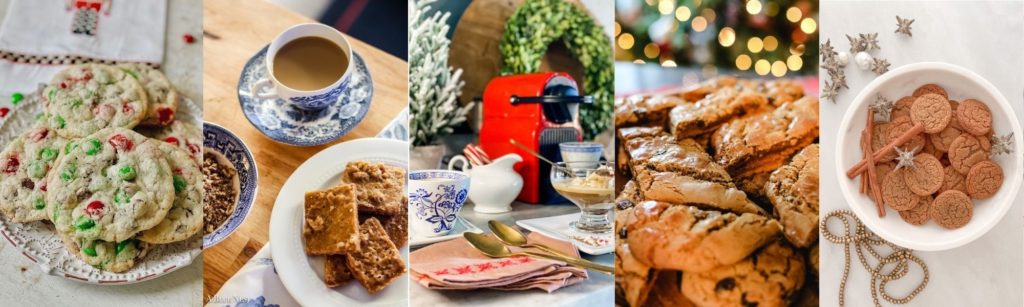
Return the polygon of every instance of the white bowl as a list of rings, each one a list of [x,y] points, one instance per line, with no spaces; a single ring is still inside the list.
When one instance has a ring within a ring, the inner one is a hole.
[[[836,166],[840,189],[849,207],[869,229],[881,237],[897,245],[916,250],[933,251],[952,249],[968,243],[983,235],[999,222],[1013,204],[1024,177],[1024,156],[1021,147],[1023,134],[1019,121],[1005,97],[990,83],[978,75],[961,67],[944,63],[924,62],[899,67],[880,76],[867,85],[851,103],[843,118],[837,137],[836,154]],[[879,93],[888,99],[895,100],[911,94],[914,89],[928,83],[935,83],[945,88],[951,99],[959,101],[968,98],[979,99],[989,107],[993,116],[993,128],[998,136],[1014,132],[1013,154],[993,157],[993,161],[1002,167],[1004,172],[1004,182],[997,194],[988,199],[974,201],[973,217],[968,224],[960,228],[951,230],[941,227],[932,220],[921,226],[914,226],[903,221],[895,210],[887,207],[885,218],[879,218],[875,204],[864,194],[859,193],[860,179],[846,179],[846,171],[863,157],[859,144],[860,134],[865,125],[868,107]]]

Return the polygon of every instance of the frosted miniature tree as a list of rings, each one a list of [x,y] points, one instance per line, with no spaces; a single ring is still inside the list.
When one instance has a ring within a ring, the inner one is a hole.
[[[439,143],[441,138],[453,132],[454,127],[464,122],[472,103],[461,107],[457,100],[465,83],[461,79],[462,69],[453,69],[447,64],[450,41],[446,36],[449,30],[447,23],[450,13],[435,12],[427,17],[431,5],[435,0],[413,1],[410,6],[409,21],[410,29],[408,33],[409,53],[409,101],[411,110],[410,137],[414,146],[432,145]]]

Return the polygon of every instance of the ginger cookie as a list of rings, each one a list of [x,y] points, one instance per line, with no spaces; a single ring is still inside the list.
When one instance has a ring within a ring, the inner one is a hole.
[[[955,113],[958,121],[963,130],[974,135],[984,136],[991,131],[992,123],[992,114],[986,105],[980,101],[973,99],[968,99],[960,103]]]
[[[942,187],[937,191],[940,193],[950,190],[958,190],[966,193],[966,184],[965,180],[966,176],[955,169],[951,166],[945,166],[943,170],[944,176]]]
[[[930,154],[924,153],[914,156],[913,167],[900,172],[903,176],[905,182],[910,191],[919,196],[927,196],[937,192],[942,185],[944,177],[943,168],[939,160]]]
[[[999,165],[989,160],[978,163],[971,168],[966,177],[966,191],[969,196],[976,199],[984,199],[992,197],[1000,188],[1004,178],[1002,169]]]
[[[910,191],[904,179],[903,170],[891,171],[883,180],[882,193],[882,198],[885,204],[898,211],[908,210],[914,207],[918,202],[920,197],[916,194]]]
[[[891,118],[895,119],[899,117],[909,117],[911,108],[917,98],[913,96],[905,96],[900,99],[895,103],[891,112]]]
[[[872,130],[871,151],[876,152],[882,149],[886,145],[889,140],[887,136],[891,123],[875,123]],[[885,156],[881,159],[875,162],[889,161],[895,158],[895,154],[890,154]]]
[[[943,152],[948,152],[950,144],[963,132],[958,128],[953,126],[956,121],[955,117],[951,119],[950,124],[940,132],[933,134],[929,134],[929,139],[936,150]]]
[[[919,226],[925,224],[930,218],[930,207],[933,199],[930,195],[921,198],[914,207],[908,210],[898,211],[901,219],[910,224]]]
[[[970,198],[963,192],[955,190],[950,190],[939,194],[933,201],[931,207],[930,216],[940,225],[948,229],[954,229],[959,228],[967,224],[973,216],[973,204]]]
[[[911,108],[911,118],[914,123],[924,125],[924,132],[931,134],[940,132],[948,126],[952,115],[949,102],[945,97],[937,94],[924,94],[917,98]]]
[[[900,136],[913,128],[914,124],[910,117],[899,117],[890,123],[885,135],[886,138],[883,146],[895,140]],[[913,150],[916,153],[920,152],[923,148],[926,140],[925,139],[924,134],[920,134],[913,137],[908,141],[899,147],[909,150]],[[891,157],[895,158],[895,153],[893,153]]]
[[[919,97],[928,94],[937,94],[948,100],[948,96],[944,88],[936,84],[925,84],[916,89],[913,93],[913,97]]]
[[[890,162],[885,162],[887,163],[879,163],[875,165],[876,169],[875,174],[876,172],[876,178],[880,178],[882,181],[891,172],[895,169],[895,164]]]
[[[967,174],[972,167],[977,163],[988,159],[989,153],[991,146],[990,140],[984,137],[971,135],[967,133],[964,133],[959,136],[951,143],[948,154],[951,165],[962,174]]]
[[[950,99],[949,102],[951,109],[955,111],[958,107],[959,106],[959,102],[955,100]],[[954,113],[953,119],[951,121],[951,125],[953,121],[954,122],[956,117]]]
[[[939,151],[934,144],[930,139],[931,138],[926,138],[926,140],[923,148],[920,152],[930,154],[937,158],[941,157],[944,153],[943,151]]]

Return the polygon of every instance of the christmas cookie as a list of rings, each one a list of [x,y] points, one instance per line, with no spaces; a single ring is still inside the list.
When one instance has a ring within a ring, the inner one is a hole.
[[[180,120],[176,120],[168,126],[160,129],[140,129],[140,133],[148,137],[156,139],[175,146],[186,151],[198,164],[202,164],[202,145],[203,139],[201,127]]]
[[[165,155],[172,174],[172,178],[175,196],[173,205],[162,222],[154,227],[142,232],[138,239],[146,242],[159,244],[168,243],[184,240],[198,233],[203,225],[203,195],[204,189],[203,182],[204,178],[202,172],[186,151],[167,143],[158,143],[160,149]]]
[[[893,120],[887,128],[889,129],[885,133],[885,141],[882,145],[888,144],[895,140],[900,136],[913,128],[914,124],[910,117],[898,117]],[[926,140],[923,135],[916,135],[899,147],[912,150],[916,153],[921,151],[923,148]],[[891,157],[895,158],[895,153],[893,153]]]
[[[966,191],[969,196],[976,199],[985,199],[993,196],[1000,188],[1004,178],[1002,169],[999,165],[989,160],[985,160],[976,164],[971,168],[966,177]]]
[[[148,113],[139,125],[152,126],[166,126],[171,124],[174,120],[176,113],[178,101],[178,95],[171,83],[162,72],[147,65],[134,63],[132,64],[121,64],[116,67],[120,69],[140,83],[147,93],[148,105]]]
[[[913,95],[915,97],[919,97],[928,94],[936,94],[943,97],[943,98],[948,99],[948,96],[944,88],[938,85],[934,84],[925,84],[914,90]]]
[[[962,174],[967,174],[971,168],[977,163],[988,159],[991,144],[989,139],[983,136],[976,136],[965,133],[959,136],[951,143],[948,155],[951,165]]]
[[[929,140],[938,151],[944,152],[948,152],[950,145],[963,132],[958,127],[955,117],[952,117],[949,125],[941,131],[937,133],[929,135]]]
[[[46,208],[46,193],[47,189],[46,178],[50,170],[59,158],[67,141],[45,126],[38,125],[12,141],[0,155],[0,211],[12,222],[29,222],[47,219]]]
[[[948,229],[955,229],[966,225],[970,220],[973,214],[973,205],[971,199],[965,193],[955,190],[950,190],[940,194],[932,202],[930,216],[940,225]]]
[[[939,194],[948,190],[958,190],[964,192],[968,191],[966,189],[965,175],[961,173],[951,166],[945,166],[943,171],[944,173],[942,186],[939,190]]]
[[[46,95],[44,106],[51,119],[47,124],[63,137],[71,139],[84,137],[107,127],[133,128],[147,115],[147,97],[145,91],[138,81],[122,71],[110,66],[95,64],[84,64],[70,67],[58,73],[44,91]]]
[[[709,271],[698,273],[687,272],[683,274],[682,290],[685,296],[698,306],[789,306],[790,301],[803,285],[806,267],[803,255],[780,240],[769,244],[743,260],[733,264],[720,266]]]
[[[911,108],[915,101],[917,97],[913,96],[905,96],[896,101],[894,105],[891,113],[890,118],[893,119],[900,117],[909,117]]]
[[[135,239],[130,239],[119,242],[111,242],[96,240],[78,240],[69,238],[65,236],[61,236],[62,240],[70,253],[76,256],[86,263],[101,270],[118,273],[127,271],[148,254],[149,244]]]
[[[930,218],[930,207],[933,200],[931,195],[920,198],[920,199],[915,206],[907,210],[902,211],[898,211],[901,218],[906,222],[913,225],[924,225]]]
[[[923,153],[914,157],[913,166],[900,172],[903,176],[905,182],[910,191],[919,196],[928,196],[938,191],[941,187],[944,179],[943,168],[940,162],[934,155]]]
[[[889,173],[882,181],[882,198],[885,204],[898,211],[908,210],[912,208],[916,205],[920,197],[916,194],[910,191],[904,178],[904,174],[907,170],[898,170]]]
[[[57,231],[74,239],[97,240],[117,242],[132,238],[141,231],[154,227],[163,220],[175,199],[174,187],[171,170],[156,142],[150,142],[148,138],[125,128],[107,128],[77,141],[77,146],[70,150],[54,169],[48,180],[49,191],[47,195],[52,218]]]
[[[992,115],[986,104],[974,99],[968,99],[961,102],[956,110],[956,116],[959,123],[963,130],[974,135],[985,136],[991,132],[992,122]]]
[[[948,100],[943,96],[936,94],[924,94],[917,98],[911,109],[911,118],[914,124],[920,124],[924,126],[924,132],[930,134],[939,132],[946,128],[949,124],[952,114]]]
[[[876,164],[876,178],[883,180],[888,174],[894,170],[895,166],[895,164],[890,162],[885,162],[887,163],[882,163]]]

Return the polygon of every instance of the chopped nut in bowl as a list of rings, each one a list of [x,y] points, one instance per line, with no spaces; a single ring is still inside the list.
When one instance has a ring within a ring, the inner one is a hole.
[[[255,160],[247,146],[235,135],[226,129],[218,125],[207,122],[204,125],[204,149],[202,167],[204,175],[204,227],[203,248],[209,248],[223,240],[236,230],[244,222],[256,197],[258,173]]]

